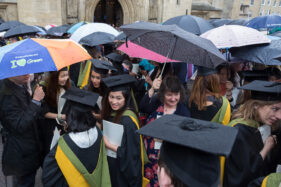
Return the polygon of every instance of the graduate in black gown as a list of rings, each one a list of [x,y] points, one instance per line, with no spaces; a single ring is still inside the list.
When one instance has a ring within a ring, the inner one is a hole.
[[[215,69],[208,68],[199,66],[197,71],[197,75],[192,88],[191,94],[189,98],[188,105],[191,115],[189,115],[193,118],[214,122],[226,125],[230,122],[231,109],[230,104],[228,100],[220,95],[220,91],[219,78]]]
[[[96,121],[92,114],[93,108],[96,104],[97,99],[99,95],[97,94],[76,88],[70,88],[63,96],[67,101],[64,109],[67,115],[66,119],[67,125],[67,132],[59,139],[57,144],[46,157],[44,161],[42,179],[44,186],[49,187],[59,187],[70,186],[89,187],[87,186],[96,187],[110,187],[111,184],[108,165],[105,148],[101,131],[95,126]]]
[[[265,124],[271,126],[281,119],[281,85],[277,83],[265,81],[254,81],[240,88],[242,89],[251,91],[250,99],[243,104],[237,111],[233,113],[232,120],[228,125],[238,129],[238,134],[230,156],[225,162],[223,186],[228,187],[235,187],[246,186],[253,180],[270,174],[267,168],[272,165],[276,161],[266,159],[276,144],[277,143],[277,139],[276,135],[271,135],[263,142],[261,134],[257,128]]]
[[[138,116],[134,109],[134,105],[131,97],[129,84],[135,82],[135,78],[127,74],[122,75],[113,76],[103,79],[103,81],[106,85],[110,89],[106,95],[103,101],[102,111],[101,113],[103,119],[108,121],[122,125],[124,130],[122,137],[121,146],[111,144],[108,139],[109,137],[104,136],[105,146],[109,149],[113,151],[117,154],[116,158],[108,156],[108,162],[111,176],[112,186],[117,187],[139,187],[143,186],[144,182],[149,182],[143,176],[145,160],[144,161],[145,156],[142,139],[136,132],[139,128]]]
[[[138,133],[148,136],[163,140],[163,143],[160,149],[160,154],[158,171],[159,185],[167,187],[218,187],[220,182],[220,164],[219,155],[228,156],[231,151],[233,145],[237,134],[237,130],[232,128],[215,123],[195,119],[176,115],[166,115],[155,120],[139,130]]]
[[[98,100],[99,104],[97,104],[94,110],[93,114],[96,119],[98,119],[99,123],[101,123],[101,113],[100,115],[101,107],[101,101],[104,96],[105,96],[106,92],[107,89],[105,85],[101,80],[109,76],[109,72],[110,70],[116,72],[117,70],[110,62],[106,61],[99,60],[95,59],[92,59],[92,66],[91,70],[90,79],[89,83],[86,88],[89,92],[90,91],[100,94],[100,98]]]

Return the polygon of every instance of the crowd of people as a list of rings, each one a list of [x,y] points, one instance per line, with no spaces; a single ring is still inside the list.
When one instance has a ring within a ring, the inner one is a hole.
[[[42,167],[42,184],[47,187],[73,186],[112,187],[145,187],[223,186],[227,187],[260,186],[267,184],[280,184],[281,178],[277,170],[281,160],[280,132],[281,106],[281,73],[278,67],[257,66],[253,63],[247,62],[237,58],[230,58],[229,62],[212,69],[183,62],[162,64],[144,59],[132,58],[116,50],[119,42],[92,47],[84,46],[93,59],[68,66],[58,71],[12,77],[2,80],[0,84],[0,115],[4,148],[2,159],[2,171],[6,176],[13,175],[16,187],[34,186],[37,169]],[[114,144],[104,131],[105,123],[120,124],[123,131],[120,145]]]

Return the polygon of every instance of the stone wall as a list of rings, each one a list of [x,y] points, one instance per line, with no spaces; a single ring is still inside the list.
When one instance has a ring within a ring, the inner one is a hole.
[[[161,18],[160,22],[163,22],[173,17],[182,15],[191,14],[191,10],[192,0],[161,0],[162,8],[161,12],[162,10]]]
[[[52,24],[59,25],[63,24],[65,21],[65,16],[62,15],[62,0],[17,0],[18,8],[18,13],[19,21],[31,25],[37,25],[44,26],[48,24]]]
[[[16,0],[0,0],[0,16],[3,20],[8,21],[14,20],[18,20],[17,2]]]

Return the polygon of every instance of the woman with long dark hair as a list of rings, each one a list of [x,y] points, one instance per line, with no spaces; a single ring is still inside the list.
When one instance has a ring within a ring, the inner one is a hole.
[[[45,83],[45,86],[43,86],[46,95],[44,100],[43,107],[42,105],[44,112],[44,119],[42,119],[42,128],[41,126],[43,137],[43,149],[44,153],[42,154],[46,155],[50,150],[50,147],[53,135],[53,131],[54,131],[56,126],[59,129],[63,129],[61,125],[60,125],[66,118],[65,114],[61,113],[66,100],[61,97],[70,87],[69,70],[68,72],[67,68],[64,68],[59,71],[55,72],[50,72]]]
[[[103,97],[105,96],[107,88],[103,82],[102,83],[102,78],[105,78],[109,76],[109,71],[117,71],[117,69],[113,67],[114,66],[109,63],[110,62],[98,60],[96,59],[92,59],[92,67],[90,76],[90,80],[88,85],[86,89],[89,91],[91,91],[99,94],[100,96],[98,103],[95,109],[93,114],[96,118],[100,120],[101,118],[100,112],[101,108],[101,102]]]
[[[135,78],[134,78],[127,74],[122,75],[114,76],[103,79],[103,81],[109,89],[107,93],[104,98],[101,112],[103,121],[105,120],[122,125],[124,130],[122,137],[121,145],[115,145],[109,142],[108,137],[104,136],[104,140],[106,148],[110,149],[117,154],[117,158],[115,158],[108,156],[108,160],[112,185],[118,187],[142,187],[145,180],[143,177],[144,157],[145,155],[143,151],[144,150],[141,136],[136,134],[136,130],[139,129],[138,115],[135,111],[133,101],[131,97],[129,84],[135,82]]]
[[[188,103],[189,109],[191,113],[191,117],[198,119],[215,122],[222,124],[227,125],[230,119],[231,111],[229,102],[226,98],[221,96],[220,91],[219,77],[216,70],[200,66],[197,71],[197,75],[193,85],[190,97]]]
[[[96,60],[98,59],[92,59],[92,66],[90,78],[89,85],[88,83],[87,89],[88,91],[92,91],[97,93],[101,95],[102,97],[105,95],[106,91],[106,87],[102,81],[101,82],[102,78],[105,78],[109,76],[109,71],[117,71],[117,70],[113,65],[106,61]]]
[[[72,186],[86,187],[91,186],[110,187],[111,185],[105,146],[104,145],[102,132],[96,126],[96,120],[92,114],[93,109],[95,106],[99,95],[95,93],[73,88],[67,91],[63,96],[67,101],[64,110],[67,115],[66,120],[67,126],[65,135],[60,137],[56,145],[47,156],[44,161],[42,179],[44,186],[49,187],[57,186],[61,187]]]

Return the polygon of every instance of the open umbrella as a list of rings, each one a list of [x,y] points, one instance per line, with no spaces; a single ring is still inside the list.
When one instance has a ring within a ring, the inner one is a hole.
[[[86,24],[88,23],[83,21],[81,22],[79,22],[72,25],[67,31],[68,34],[73,34],[77,29]]]
[[[114,40],[121,41],[126,39],[126,34],[123,32],[122,32],[114,38],[116,39]]]
[[[212,68],[220,64],[226,62],[224,57],[211,41],[200,37],[194,34],[187,32],[175,25],[161,25],[153,23],[145,22],[140,22],[132,24],[121,26],[121,28],[128,37],[130,41],[147,49],[171,59],[183,62],[187,62],[192,64],[199,65]]]
[[[69,30],[70,25],[66,24],[67,25],[56,26],[58,27],[53,27],[47,30],[47,35],[51,36],[60,37],[67,33],[68,28]]]
[[[62,40],[40,39],[26,39],[0,48],[0,79],[27,74],[51,71],[56,71],[62,68],[75,63],[85,60],[91,59],[91,57],[84,48],[77,43],[71,40]]]
[[[105,56],[107,58],[111,60],[112,61],[117,62],[121,62],[125,59],[124,58],[123,56],[113,52]]]
[[[143,47],[129,41],[128,42],[121,45],[118,49],[119,50],[125,53],[129,56],[133,58],[143,58],[157,62],[179,62],[176,60],[168,59],[167,60],[165,56],[158,54]]]
[[[48,26],[47,24],[44,28],[47,30],[48,30],[53,27],[56,27],[58,25],[50,24]]]
[[[79,42],[80,44],[90,46],[92,47],[95,46],[102,44],[113,43],[115,39],[115,36],[111,34],[103,32],[95,32],[82,38]]]
[[[37,33],[37,34],[42,35],[46,35],[46,30],[42,27],[33,25],[33,27],[34,27],[40,31],[38,32]]]
[[[25,24],[18,21],[9,21],[2,23],[0,26],[0,33],[2,31],[6,31],[10,29],[19,25],[25,25]]]
[[[268,29],[281,26],[281,16],[277,15],[268,15],[264,16],[259,16],[252,19],[245,25],[247,26],[256,29]]]
[[[272,40],[270,44],[263,45],[249,46],[245,47],[237,48],[232,49],[231,52],[232,56],[251,62],[260,63],[266,65],[281,65],[281,63],[279,60],[275,60],[280,56],[281,52],[281,40]]]
[[[32,26],[25,25],[21,24],[23,25],[19,25],[10,29],[5,33],[4,38],[8,38],[17,36],[21,35],[34,34],[38,32],[40,32],[40,30]]]
[[[232,21],[234,20],[228,19],[212,19],[208,21],[210,22],[208,23],[210,23],[215,27],[219,27],[225,25],[226,25]]]
[[[90,24],[86,24],[77,29],[72,35],[70,39],[74,40],[74,41],[78,42],[84,37],[95,32],[103,32],[111,34],[115,36],[117,36],[119,33],[116,29],[109,25],[104,23],[88,23]]]
[[[170,25],[175,24],[179,27],[186,31],[190,32],[194,34],[199,35],[209,30],[215,28],[209,22],[202,18],[195,16],[187,15],[183,15],[185,16],[178,16],[170,19],[164,22],[163,25]]]
[[[201,37],[205,38],[213,42],[217,48],[225,48],[238,47],[257,44],[270,43],[270,39],[268,39],[265,35],[258,31],[254,29],[248,27],[236,25],[225,25],[220,27],[219,27],[206,32],[201,35]]]
[[[248,20],[246,19],[235,19],[237,20],[233,20],[226,25],[236,25],[245,26],[247,24]]]

